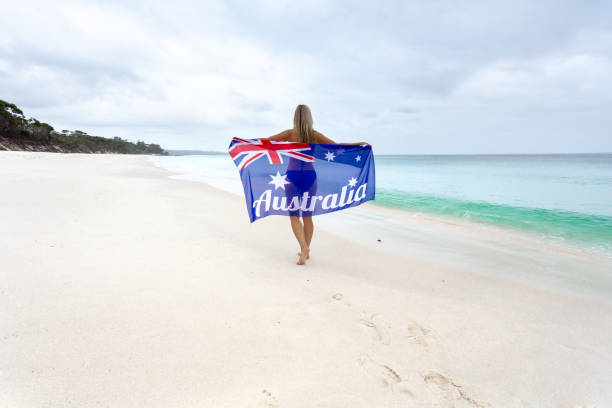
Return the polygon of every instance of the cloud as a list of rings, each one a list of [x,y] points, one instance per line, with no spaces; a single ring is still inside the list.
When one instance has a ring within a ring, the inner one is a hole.
[[[600,90],[602,86],[609,89],[612,84],[610,76],[612,61],[606,57],[583,54],[573,55],[554,56],[536,58],[528,60],[511,60],[497,61],[479,70],[456,88],[455,94],[466,97],[477,97],[495,100],[514,98],[523,101],[527,99],[546,100],[554,104],[559,103],[574,102],[578,99],[596,100],[601,95]]]
[[[263,137],[291,126],[293,109],[299,102],[311,105],[317,128],[336,140],[369,140],[379,152],[433,153],[551,151],[549,133],[556,135],[554,151],[574,150],[588,128],[590,149],[612,151],[606,131],[612,124],[605,111],[610,109],[612,29],[606,16],[612,9],[607,3],[503,2],[432,3],[389,1],[383,3],[258,1],[195,2],[157,3],[136,1],[118,2],[84,2],[60,0],[52,3],[40,1],[5,5],[0,20],[5,35],[0,38],[0,98],[16,103],[28,114],[60,128],[81,129],[93,134],[148,140],[169,148],[225,149],[230,136]],[[568,126],[568,116],[575,120]]]

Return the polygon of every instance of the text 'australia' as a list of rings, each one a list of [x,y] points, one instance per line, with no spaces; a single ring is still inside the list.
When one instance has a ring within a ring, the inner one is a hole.
[[[271,209],[279,211],[296,211],[298,210],[312,212],[318,205],[324,210],[340,208],[361,200],[366,196],[367,182],[354,189],[347,190],[347,186],[342,187],[340,194],[336,193],[325,195],[326,196],[316,195],[310,196],[308,192],[304,192],[302,196],[297,195],[292,197],[280,196],[272,196],[272,190],[269,189],[263,192],[258,199],[253,202],[253,207],[256,213],[256,218],[261,216],[262,205],[264,208],[263,212],[269,212]]]

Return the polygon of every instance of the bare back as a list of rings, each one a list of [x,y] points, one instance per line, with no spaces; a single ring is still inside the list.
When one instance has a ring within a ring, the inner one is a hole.
[[[283,141],[298,142],[302,142],[298,139],[297,132],[293,129],[288,129],[278,134],[270,137],[269,136],[268,140]],[[313,132],[315,137],[314,143],[331,144],[336,144],[334,141],[328,138],[318,131],[314,130]]]

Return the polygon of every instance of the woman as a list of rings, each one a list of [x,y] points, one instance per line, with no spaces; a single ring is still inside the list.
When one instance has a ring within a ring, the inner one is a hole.
[[[298,105],[295,111],[294,118],[294,127],[271,137],[265,138],[265,140],[329,144],[335,144],[337,143],[313,129],[313,122],[310,109],[305,105]],[[312,163],[306,162],[291,158],[287,170],[287,177],[293,184],[287,185],[286,194],[293,196],[308,191],[310,196],[315,195],[317,187],[316,176]],[[314,230],[312,218],[312,213],[297,210],[290,212],[290,221],[293,232],[300,246],[299,258],[297,262],[298,265],[303,265],[309,257],[309,250]],[[354,143],[343,143],[356,145],[361,144],[368,144],[364,142],[358,142]],[[301,215],[302,223],[300,220]]]

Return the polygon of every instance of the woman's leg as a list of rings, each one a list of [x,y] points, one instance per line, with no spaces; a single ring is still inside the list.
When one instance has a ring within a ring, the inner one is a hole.
[[[299,265],[304,264],[309,254],[309,247],[306,241],[304,227],[300,221],[299,216],[290,216],[291,226],[294,234],[301,248],[300,257],[297,263]]]
[[[314,225],[312,220],[312,216],[305,216],[303,217],[302,217],[304,228],[304,232],[306,243],[309,248],[312,240],[314,229]]]

